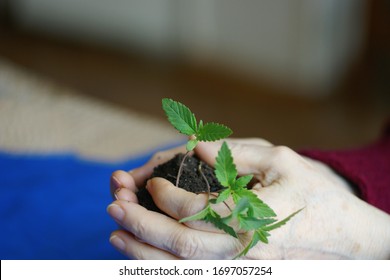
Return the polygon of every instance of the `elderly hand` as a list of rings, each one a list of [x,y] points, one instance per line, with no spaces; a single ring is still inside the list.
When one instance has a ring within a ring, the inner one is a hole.
[[[286,147],[272,145],[263,139],[228,139],[227,142],[232,152],[239,175],[253,174],[256,181],[252,191],[273,209],[280,220],[304,206],[305,208],[282,227],[270,232],[269,244],[259,243],[242,258],[253,259],[375,259],[390,257],[390,216],[357,198],[348,183],[325,165],[317,161],[303,157]],[[117,249],[130,258],[145,259],[230,259],[237,255],[246,245],[251,234],[242,231],[238,240],[202,221],[191,222],[184,224],[177,222],[182,218],[195,214],[205,207],[207,199],[206,194],[194,194],[175,187],[165,179],[157,178],[149,180],[146,186],[157,206],[172,217],[150,211],[139,205],[135,194],[144,184],[151,174],[154,167],[170,159],[178,152],[184,152],[184,146],[169,151],[157,153],[147,164],[130,172],[118,171],[114,172],[111,179],[111,190],[117,199],[108,208],[108,212],[123,229],[112,232],[110,241]],[[201,159],[212,165],[222,142],[199,143],[195,151]],[[219,206],[218,211],[225,212],[224,206]]]

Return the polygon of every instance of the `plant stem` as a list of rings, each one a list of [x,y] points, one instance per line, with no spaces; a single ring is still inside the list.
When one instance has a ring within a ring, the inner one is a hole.
[[[230,210],[228,211],[232,211],[232,209],[226,202],[226,201],[221,202],[226,205],[225,206]],[[213,194],[211,193],[210,195],[216,198],[218,198],[218,195]]]
[[[200,161],[198,168],[198,170],[202,177],[206,183],[207,189],[207,205],[210,205],[209,200],[209,199],[211,192],[211,188],[208,181],[206,177],[202,171],[202,164]]]
[[[208,181],[206,177],[202,171],[202,163],[200,163],[198,169],[201,175],[205,181],[207,186],[207,189],[208,197],[212,196],[217,197],[219,196],[216,195],[211,193],[211,188]],[[229,207],[229,206],[224,200],[223,202],[227,208],[231,211],[233,210]]]
[[[176,187],[179,187],[179,181],[183,170],[183,166],[185,161],[189,154],[189,151],[187,151],[185,155],[184,155],[179,167],[179,168],[176,180]]]
[[[211,188],[208,181],[206,177],[202,171],[202,163],[199,163],[198,169],[202,177],[205,181],[207,186],[207,192],[208,196],[210,196],[211,190]]]

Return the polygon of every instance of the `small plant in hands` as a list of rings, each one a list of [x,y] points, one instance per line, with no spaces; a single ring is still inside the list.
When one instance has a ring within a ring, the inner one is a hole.
[[[195,148],[199,141],[216,141],[227,137],[232,134],[232,130],[226,126],[216,123],[207,123],[205,125],[201,119],[198,124],[195,116],[188,107],[181,103],[165,97],[162,101],[162,107],[165,112],[170,123],[181,133],[192,138],[187,142],[186,147],[187,151],[181,162],[178,173],[176,181],[176,186],[178,186],[180,178],[183,165],[190,152]]]
[[[254,175],[247,175],[239,177],[231,152],[226,142],[223,142],[216,158],[215,169],[215,176],[222,187],[219,191],[216,197],[210,195],[210,186],[202,171],[202,164],[199,165],[199,171],[208,186],[209,199],[206,207],[195,215],[184,218],[179,222],[184,222],[196,220],[203,220],[213,224],[233,237],[238,238],[238,231],[242,230],[254,232],[250,242],[236,258],[244,255],[260,241],[268,244],[269,232],[287,223],[299,210],[293,213],[281,221],[277,221],[275,212],[265,203],[256,196],[253,192],[248,189],[248,185]],[[197,122],[195,115],[184,105],[171,99],[165,98],[162,101],[162,106],[170,123],[181,133],[190,137],[186,145],[186,153],[181,161],[176,179],[176,186],[178,186],[183,166],[186,159],[191,151],[195,148],[199,141],[214,141],[226,138],[233,133],[231,129],[221,124]],[[222,217],[212,208],[212,204],[225,203],[231,213],[226,216]],[[232,210],[226,203],[226,199],[232,198],[235,205]],[[233,222],[239,226],[235,231],[231,225]]]

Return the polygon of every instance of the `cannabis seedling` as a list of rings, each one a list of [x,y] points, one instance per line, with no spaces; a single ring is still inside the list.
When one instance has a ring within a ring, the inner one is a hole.
[[[238,231],[243,230],[247,232],[253,232],[252,237],[250,242],[236,258],[247,254],[249,250],[259,242],[268,243],[269,232],[285,224],[302,209],[293,213],[281,221],[277,221],[275,212],[246,187],[252,179],[254,175],[247,175],[239,177],[231,152],[226,142],[223,142],[216,158],[215,169],[215,174],[220,184],[224,187],[218,194],[216,198],[209,198],[206,207],[196,214],[189,217],[183,218],[180,222],[184,222],[196,220],[202,220],[212,223],[218,228],[224,231],[234,237],[238,238]],[[201,120],[198,124],[195,117],[188,107],[171,99],[166,98],[162,100],[163,108],[171,124],[181,133],[191,137],[186,146],[187,152],[180,165],[177,180],[177,187],[181,170],[185,157],[195,148],[199,141],[215,141],[228,137],[232,132],[230,129],[223,125],[215,123],[208,123],[204,124]],[[233,209],[229,208],[231,213],[222,218],[212,207],[213,204],[224,203],[231,197],[235,205]],[[233,221],[238,225],[236,231],[231,225]]]
[[[162,101],[162,107],[166,114],[169,121],[179,132],[183,134],[191,137],[191,139],[187,141],[186,148],[187,151],[181,162],[179,169],[176,180],[176,186],[178,186],[184,162],[190,151],[191,151],[195,148],[199,141],[216,141],[227,137],[232,134],[232,130],[226,126],[213,122],[204,124],[201,119],[198,124],[195,116],[188,107],[181,103],[165,97]]]

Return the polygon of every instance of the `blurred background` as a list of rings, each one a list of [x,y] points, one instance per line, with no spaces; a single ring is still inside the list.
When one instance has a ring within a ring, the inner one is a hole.
[[[386,0],[371,1],[365,0],[289,0],[242,1],[222,0],[178,1],[174,0],[67,0],[0,0],[0,58],[37,74],[67,88],[122,108],[160,119],[164,118],[160,104],[161,97],[171,97],[186,104],[204,121],[217,121],[232,127],[235,137],[263,137],[274,143],[299,148],[311,146],[323,148],[341,148],[364,144],[377,136],[390,110],[390,2]]]
[[[183,143],[184,139],[168,124],[161,108],[161,98],[170,97],[189,106],[200,119],[222,123],[232,128],[234,137],[262,137],[277,145],[286,145],[296,149],[308,148],[339,149],[357,147],[374,141],[381,132],[390,112],[390,0],[262,0],[205,0],[189,1],[167,0],[0,0],[0,219],[2,223],[0,234],[0,259],[123,259],[108,243],[109,233],[117,227],[104,210],[112,200],[108,187],[111,173],[117,169],[129,170],[146,162],[154,151]]]

